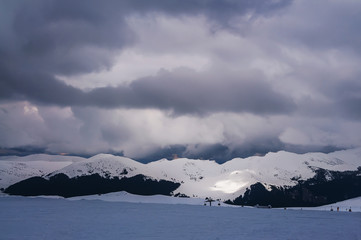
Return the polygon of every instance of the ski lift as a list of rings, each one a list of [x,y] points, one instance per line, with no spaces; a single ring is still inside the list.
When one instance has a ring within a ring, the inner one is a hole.
[[[209,203],[209,206],[212,206],[212,202],[217,202],[215,201],[219,202],[216,204],[219,206],[221,206],[221,199],[217,199],[215,200],[210,197],[206,197],[205,199],[204,206],[208,205],[206,204]]]
[[[207,198],[209,197],[205,198],[205,202],[204,205],[206,205],[206,203],[209,203],[209,206],[212,206],[212,202],[213,202],[217,201],[212,199],[213,198]]]

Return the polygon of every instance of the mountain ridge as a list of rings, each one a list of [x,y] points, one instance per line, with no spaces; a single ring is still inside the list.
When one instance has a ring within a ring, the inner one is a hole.
[[[259,183],[270,191],[274,188],[294,187],[302,181],[306,181],[313,178],[316,174],[315,169],[325,169],[329,171],[354,171],[357,175],[357,169],[361,164],[361,147],[356,149],[344,150],[326,154],[322,153],[317,153],[297,154],[281,151],[274,153],[269,153],[264,156],[257,156],[246,158],[236,158],[222,164],[219,164],[211,160],[199,160],[182,158],[171,160],[163,159],[145,164],[136,161],[129,158],[107,154],[99,154],[87,159],[72,161],[68,161],[66,166],[42,175],[39,177],[49,180],[50,178],[59,174],[64,174],[71,179],[97,174],[101,177],[106,179],[119,178],[131,178],[137,175],[142,175],[147,179],[154,181],[166,181],[181,185],[170,194],[192,197],[198,197],[202,198],[209,197],[220,199],[224,201],[229,200],[233,201],[243,195],[253,185]],[[0,171],[0,183],[4,180]],[[333,179],[326,179],[327,182]]]

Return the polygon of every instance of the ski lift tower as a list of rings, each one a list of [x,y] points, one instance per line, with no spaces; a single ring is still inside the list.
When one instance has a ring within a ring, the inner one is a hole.
[[[220,199],[215,200],[209,197],[206,197],[205,200],[204,206],[205,205],[208,203],[209,203],[209,206],[212,206],[212,202],[214,202],[218,201],[219,203],[218,204],[220,207]]]

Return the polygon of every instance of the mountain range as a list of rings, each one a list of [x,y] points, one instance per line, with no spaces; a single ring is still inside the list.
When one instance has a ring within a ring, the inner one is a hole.
[[[0,162],[0,187],[4,193],[12,195],[34,196],[39,195],[56,195],[68,197],[123,191],[141,195],[151,195],[160,194],[178,197],[190,197],[219,199],[224,202],[240,205],[269,205],[281,207],[286,206],[317,206],[361,196],[361,148],[355,148],[326,154],[320,153],[297,154],[283,151],[269,153],[264,156],[256,156],[245,158],[235,158],[222,164],[217,163],[211,160],[202,160],[181,158],[171,160],[163,159],[145,164],[133,160],[129,158],[105,154],[99,154],[89,158],[54,155],[38,154],[21,157],[1,157]]]

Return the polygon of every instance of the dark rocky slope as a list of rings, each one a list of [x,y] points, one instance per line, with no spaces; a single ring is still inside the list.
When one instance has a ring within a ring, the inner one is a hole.
[[[64,174],[58,174],[47,179],[40,177],[33,177],[9,186],[4,192],[11,195],[31,196],[46,195],[56,195],[66,197],[81,196],[85,195],[100,194],[119,191],[124,191],[135,194],[142,195],[154,195],[158,194],[167,195],[171,195],[174,190],[178,188],[181,184],[163,180],[159,181],[147,178],[143,175],[138,175],[128,178],[104,178],[97,174],[90,175],[71,178]]]
[[[298,181],[297,185],[290,187],[282,187],[270,186],[271,190],[267,190],[263,184],[259,183],[254,184],[242,195],[232,201],[231,200],[225,201],[228,203],[238,205],[270,205],[273,207],[307,207],[323,205],[361,196],[361,167],[356,171],[348,171],[342,172],[334,171],[330,171],[322,169],[315,169],[316,175],[312,178],[305,181]]]

